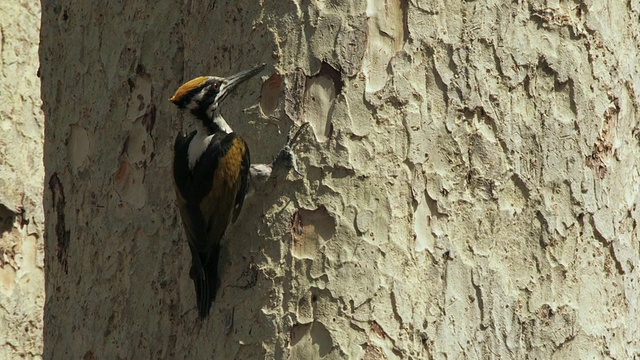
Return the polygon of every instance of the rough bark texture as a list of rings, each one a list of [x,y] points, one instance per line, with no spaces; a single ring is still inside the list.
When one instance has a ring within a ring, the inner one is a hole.
[[[629,358],[640,356],[638,202],[640,149],[638,59],[640,1],[426,1],[216,1],[100,3],[72,0],[43,2],[41,55],[43,100],[46,117],[45,167],[46,259],[45,358],[291,358],[354,358],[377,359],[412,358]],[[307,121],[312,125],[295,148],[303,177],[291,173],[271,181],[247,201],[238,222],[227,230],[222,263],[222,289],[207,321],[197,321],[186,240],[175,207],[170,171],[173,139],[178,129],[192,127],[167,100],[180,83],[201,74],[227,75],[265,61],[269,70],[241,87],[223,108],[224,117],[250,144],[254,162],[268,162],[285,141],[289,127]]]
[[[44,117],[41,110],[40,81],[37,76],[38,64],[38,42],[40,23],[40,5],[38,1],[0,1],[0,359],[34,358],[42,355],[43,347],[44,266],[44,246],[43,242],[44,220],[42,201],[44,170],[42,159],[42,150],[44,135]]]

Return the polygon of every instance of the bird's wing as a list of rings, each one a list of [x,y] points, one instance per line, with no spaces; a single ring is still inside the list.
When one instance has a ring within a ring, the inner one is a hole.
[[[247,191],[248,187],[250,163],[250,154],[249,149],[246,143],[242,140],[244,144],[245,150],[242,159],[240,174],[240,187],[235,199],[235,205],[233,213],[232,222],[236,221],[239,215],[242,208]]]
[[[219,243],[235,211],[238,197],[242,197],[241,192],[246,191],[246,174],[248,170],[248,149],[243,139],[235,133],[225,134],[223,139],[218,140],[214,137],[206,151],[204,161],[211,161],[210,165],[204,166],[202,171],[208,171],[208,169],[216,169],[209,174],[205,174],[202,178],[209,176],[212,180],[209,192],[203,195],[200,207],[204,220],[207,225],[207,234],[210,244]]]
[[[211,302],[215,299],[218,288],[218,266],[220,246],[220,241],[224,234],[235,208],[235,202],[241,190],[243,182],[244,165],[247,151],[246,143],[236,134],[230,133],[220,140],[214,137],[203,158],[203,165],[210,161],[210,165],[203,167],[207,169],[215,169],[212,174],[203,174],[200,178],[212,178],[208,193],[203,195],[199,208],[206,225],[206,244],[201,248],[200,258],[205,274],[206,286],[198,293],[200,316],[205,317],[208,313]],[[203,283],[196,283],[196,292],[198,288]]]

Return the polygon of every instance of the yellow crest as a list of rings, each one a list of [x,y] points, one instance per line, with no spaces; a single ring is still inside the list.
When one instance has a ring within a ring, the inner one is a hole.
[[[181,85],[175,93],[169,100],[175,103],[176,102],[180,102],[183,97],[190,92],[203,86],[206,81],[207,81],[208,77],[202,76],[193,79]]]

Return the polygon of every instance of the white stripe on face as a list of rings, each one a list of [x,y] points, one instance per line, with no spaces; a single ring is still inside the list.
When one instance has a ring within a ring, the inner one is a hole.
[[[192,110],[198,107],[200,101],[201,101],[208,90],[210,86],[206,86],[200,90],[190,101],[187,105],[188,110]]]

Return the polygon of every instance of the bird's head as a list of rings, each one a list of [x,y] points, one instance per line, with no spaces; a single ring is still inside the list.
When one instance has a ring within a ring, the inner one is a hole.
[[[236,74],[228,77],[202,76],[193,79],[181,85],[175,93],[170,99],[175,105],[182,109],[188,109],[198,118],[205,121],[211,121],[222,102],[238,85],[260,72],[265,67],[265,63],[256,67]]]

